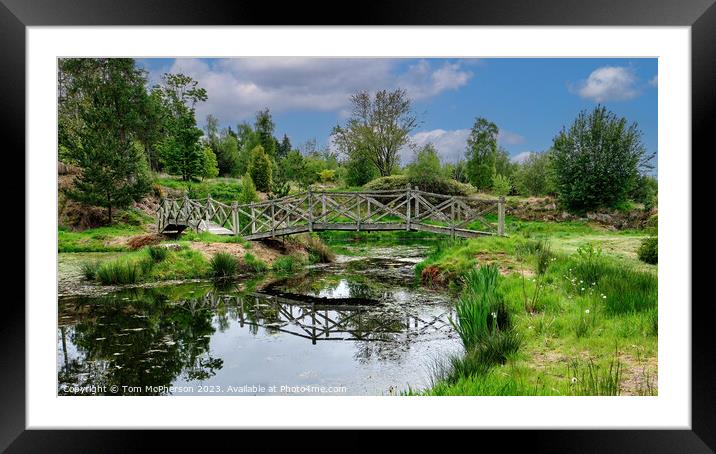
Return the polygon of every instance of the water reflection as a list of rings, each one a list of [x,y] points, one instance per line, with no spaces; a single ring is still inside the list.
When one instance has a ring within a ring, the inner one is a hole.
[[[146,392],[145,386],[167,387],[173,384],[300,383],[314,382],[352,384],[351,394],[378,394],[397,381],[414,385],[423,382],[428,353],[438,348],[456,346],[449,320],[453,309],[437,294],[421,294],[418,290],[384,285],[381,280],[341,276],[329,269],[272,284],[259,291],[243,291],[195,284],[127,291],[101,297],[79,297],[61,300],[59,307],[58,347],[58,394],[77,394],[76,387],[116,385],[120,391],[105,394],[166,394],[164,390]],[[87,394],[104,394],[88,387]]]

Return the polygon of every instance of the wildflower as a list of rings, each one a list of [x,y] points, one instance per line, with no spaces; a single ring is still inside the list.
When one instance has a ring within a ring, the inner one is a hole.
[[[589,308],[588,310],[587,308],[585,311],[586,314],[589,314],[590,312]]]
[[[602,295],[602,298],[605,299],[608,297],[606,295]]]
[[[497,316],[496,312],[492,312],[491,314],[494,319],[498,318],[497,317]]]
[[[571,382],[573,383],[571,384],[575,384],[577,383],[577,379],[576,377],[572,377]]]
[[[584,291],[586,289],[583,287],[581,287],[581,291]]]

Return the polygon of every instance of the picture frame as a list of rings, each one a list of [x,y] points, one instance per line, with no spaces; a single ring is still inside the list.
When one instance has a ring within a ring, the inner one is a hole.
[[[221,26],[287,25],[302,22],[307,25],[429,25],[452,26],[476,25],[553,26],[691,26],[692,104],[692,149],[709,149],[711,124],[716,115],[716,91],[713,86],[716,75],[716,8],[712,0],[689,1],[659,0],[645,5],[639,2],[555,0],[542,4],[523,0],[456,2],[439,5],[428,2],[392,2],[379,8],[367,8],[349,16],[335,12],[332,17],[315,18],[299,4],[278,10],[267,4],[248,4],[236,2],[212,2],[210,6],[187,1],[123,2],[121,6],[108,1],[40,1],[0,0],[0,46],[5,64],[0,76],[4,87],[14,87],[1,92],[3,123],[9,148],[25,150],[26,75],[26,26],[161,26],[184,25]],[[691,303],[692,341],[691,430],[575,430],[519,431],[515,439],[535,449],[553,452],[574,452],[577,446],[586,451],[605,452],[625,451],[632,452],[714,452],[716,445],[716,392],[713,385],[716,374],[716,360],[708,306],[703,299]],[[0,400],[3,408],[0,427],[0,448],[9,452],[62,451],[124,451],[146,443],[145,437],[161,436],[159,432],[79,431],[26,430],[25,310],[20,304],[6,306],[1,339],[3,373]],[[483,443],[504,441],[506,435],[496,431],[486,431],[480,434]],[[173,443],[184,444],[196,435],[188,432],[172,433]],[[351,444],[360,440],[360,433],[351,433],[342,442]]]

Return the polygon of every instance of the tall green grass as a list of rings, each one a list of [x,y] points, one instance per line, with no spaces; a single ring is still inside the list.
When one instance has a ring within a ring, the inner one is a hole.
[[[268,265],[263,261],[257,258],[251,253],[245,253],[243,260],[243,268],[247,271],[253,273],[260,273],[264,272],[268,270]]]
[[[142,277],[141,266],[139,263],[133,261],[115,260],[116,261],[105,262],[98,267],[96,273],[96,279],[100,281],[103,285],[113,285],[132,284],[137,283]]]
[[[238,267],[238,263],[235,257],[227,253],[221,252],[212,256],[210,261],[211,275],[214,279],[227,279],[233,277],[236,273]]]

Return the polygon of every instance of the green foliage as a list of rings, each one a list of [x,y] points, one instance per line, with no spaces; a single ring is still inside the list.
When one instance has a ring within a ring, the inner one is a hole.
[[[141,266],[138,262],[118,259],[101,264],[96,271],[96,279],[100,281],[103,285],[112,285],[133,284],[138,282],[141,277]]]
[[[549,152],[543,152],[541,153],[531,153],[517,168],[514,175],[515,186],[518,193],[525,196],[542,196],[555,193],[555,189]]]
[[[350,156],[346,164],[346,170],[345,181],[348,186],[362,186],[376,178],[379,174],[374,164],[368,159],[360,153],[356,152]]]
[[[228,253],[220,252],[213,255],[210,261],[211,276],[215,279],[227,279],[233,277],[236,273],[238,266],[237,258]]]
[[[639,175],[636,180],[634,186],[629,195],[630,198],[635,202],[643,204],[646,211],[649,211],[656,206],[658,191],[658,183],[656,178],[648,175]]]
[[[658,263],[658,237],[649,237],[642,240],[641,244],[638,250],[638,256],[640,260],[646,263],[654,265]]]
[[[88,280],[94,280],[96,276],[98,270],[100,266],[100,262],[96,261],[89,262],[85,262],[81,263],[80,268],[84,277]]]
[[[509,178],[500,174],[496,174],[493,178],[492,187],[492,193],[498,196],[507,196],[511,191],[512,185]]]
[[[336,175],[336,171],[333,169],[325,169],[321,171],[320,170],[319,175],[320,181],[323,183],[327,183],[335,181],[334,180]]]
[[[309,255],[310,263],[332,263],[335,259],[335,253],[316,235],[307,235],[304,243]]]
[[[82,170],[75,180],[73,188],[64,191],[69,197],[83,203],[107,208],[109,224],[113,222],[112,210],[116,208],[126,208],[134,201],[141,199],[150,189],[149,168],[139,139],[140,131],[145,120],[145,107],[149,101],[144,86],[146,80],[143,72],[135,68],[134,59],[104,58],[100,59],[63,59],[60,66],[67,79],[64,88],[68,94],[77,94],[74,106],[79,107],[78,120],[62,132],[60,137],[64,142],[65,155]],[[61,112],[70,107],[62,106],[64,101],[60,98]]]
[[[160,246],[150,246],[147,248],[147,252],[150,258],[154,263],[158,263],[166,259],[169,254],[169,250],[167,248]]]
[[[511,180],[513,177],[519,166],[519,164],[512,161],[510,157],[509,152],[505,149],[500,146],[497,150],[495,158],[495,172],[497,175],[501,175]]]
[[[269,157],[272,158],[276,156],[277,142],[273,135],[275,127],[272,117],[268,108],[257,112],[255,120],[255,132],[258,139],[258,143]]]
[[[251,160],[249,164],[249,173],[254,184],[257,190],[263,192],[270,192],[272,181],[272,162],[262,146],[260,144],[251,151]]]
[[[207,178],[216,178],[219,174],[219,170],[216,156],[210,147],[204,147],[203,170],[201,175],[202,179]]]
[[[444,186],[443,181],[446,179],[443,174],[441,164],[436,150],[432,144],[428,143],[418,150],[413,162],[407,166],[406,173],[409,182],[412,187],[416,186],[421,189],[430,192],[436,192]]]
[[[404,189],[411,183],[407,175],[392,175],[387,177],[381,177],[371,181],[362,188],[365,190],[391,190]],[[440,181],[436,181],[433,190],[438,193],[449,195],[467,196],[475,192],[475,188],[468,184],[464,184],[450,179],[445,179]]]
[[[646,152],[641,140],[642,133],[635,124],[627,125],[626,118],[619,118],[604,107],[598,106],[591,112],[582,111],[569,129],[563,129],[554,139],[551,160],[553,165],[558,196],[563,204],[573,210],[584,210],[602,207],[614,207],[625,201],[629,193],[637,182],[640,167],[647,161]]]
[[[480,190],[490,190],[496,170],[497,146],[497,138],[499,131],[496,125],[483,118],[476,118],[475,122],[468,137],[466,154],[467,164],[467,172],[468,178],[471,184]]]
[[[295,256],[290,255],[288,256],[282,256],[278,258],[274,261],[272,265],[272,269],[274,272],[286,274],[293,273],[302,269],[303,265],[301,259]]]
[[[268,270],[268,266],[267,264],[250,253],[245,253],[243,261],[243,268],[249,272],[254,273],[260,273],[264,272]]]

